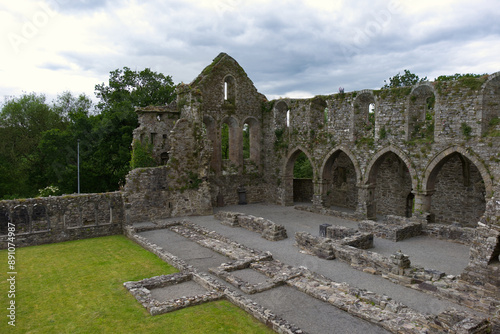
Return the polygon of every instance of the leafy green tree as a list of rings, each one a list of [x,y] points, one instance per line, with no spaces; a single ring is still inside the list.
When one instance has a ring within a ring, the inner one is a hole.
[[[132,157],[131,158],[130,165],[132,169],[144,167],[152,167],[156,165],[156,163],[152,153],[153,153],[153,146],[148,140],[144,143],[138,140],[134,140],[133,145]]]
[[[311,179],[313,178],[313,171],[312,166],[307,156],[302,152],[301,152],[295,161],[293,175],[294,173],[294,178]]]
[[[38,191],[35,184],[29,178],[32,173],[42,173],[44,166],[37,165],[38,145],[45,131],[52,129],[63,129],[65,125],[61,115],[51,109],[47,103],[45,96],[32,93],[8,99],[2,107],[0,114],[0,198],[10,198],[34,196]]]
[[[120,110],[125,110],[133,112],[134,107],[144,107],[150,105],[163,105],[172,102],[175,98],[175,86],[170,76],[166,76],[160,73],[154,72],[147,68],[139,72],[130,70],[127,66],[122,69],[111,71],[108,86],[103,83],[95,86],[96,95],[101,101],[96,105],[101,111]]]
[[[108,172],[108,176],[100,181],[105,185],[107,190],[115,190],[118,185],[124,183],[124,179],[130,168],[132,132],[138,126],[137,115],[134,111],[135,107],[144,107],[150,105],[166,105],[175,99],[175,86],[170,76],[154,72],[147,68],[139,72],[126,67],[111,72],[108,84],[95,85],[96,95],[100,100],[97,107],[100,112],[99,123],[95,129],[96,143],[94,154],[98,168]]]
[[[412,86],[418,83],[418,82],[422,82],[427,80],[427,77],[421,78],[420,80],[419,76],[413,73],[406,69],[405,68],[403,76],[399,72],[398,74],[394,76],[389,78],[389,82],[386,81],[388,80],[384,80],[385,85],[384,83],[383,89],[395,88],[399,87]]]

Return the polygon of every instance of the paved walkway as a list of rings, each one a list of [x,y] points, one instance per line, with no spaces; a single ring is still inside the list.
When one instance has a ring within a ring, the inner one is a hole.
[[[355,269],[347,264],[337,260],[325,260],[299,252],[294,239],[295,232],[304,231],[318,236],[319,225],[325,223],[356,227],[357,222],[296,210],[291,207],[267,205],[224,206],[221,210],[239,212],[265,218],[285,226],[288,234],[288,239],[274,242],[263,239],[259,234],[239,227],[235,228],[223,225],[212,216],[188,217],[188,220],[251,248],[271,252],[274,259],[296,267],[303,266],[310,270],[323,275],[337,282],[345,282],[354,287],[363,288],[379,294],[384,294],[422,313],[437,314],[452,307],[473,312],[449,301],[441,300],[433,296],[392,283],[380,276],[371,275]],[[274,289],[247,296],[263,306],[268,308],[289,322],[295,324],[309,333],[387,333],[384,329],[339,310],[331,305],[316,299],[288,286],[282,286]],[[447,242],[426,237],[419,237],[396,243],[375,237],[375,248],[370,250],[389,256],[399,249],[409,255],[413,263],[427,268],[440,270],[450,274],[459,274],[468,262],[468,246]],[[208,268],[214,268],[230,259],[200,245],[170,230],[165,229],[139,233],[144,237],[173,254],[181,258],[201,271],[208,272]],[[260,279],[250,272],[240,271],[240,275],[247,276],[247,281]]]

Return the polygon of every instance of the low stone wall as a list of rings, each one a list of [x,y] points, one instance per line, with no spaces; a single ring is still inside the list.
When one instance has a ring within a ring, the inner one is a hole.
[[[282,225],[279,225],[271,221],[261,217],[257,217],[250,215],[245,215],[241,213],[220,211],[214,215],[216,219],[221,220],[222,224],[230,226],[235,227],[239,226],[254,232],[260,233],[264,239],[271,241],[277,241],[282,240],[287,238],[286,228]]]
[[[466,245],[471,245],[475,237],[475,228],[456,226],[452,225],[434,224],[428,224],[422,228],[422,234],[424,235],[434,237],[438,239],[446,240],[455,242],[460,243]]]
[[[331,225],[326,228],[326,237],[334,240],[334,242],[338,242],[343,245],[346,245],[361,249],[368,249],[373,248],[373,234],[360,232],[354,229],[342,226],[335,225]]]
[[[195,281],[208,289],[222,292],[224,298],[253,316],[258,320],[274,330],[278,334],[301,334],[306,332],[295,325],[288,322],[262,306],[223,285],[208,275],[203,273],[198,272],[195,268],[189,265],[183,260],[166,251],[157,245],[150,242],[145,238],[138,235],[133,226],[126,226],[124,230],[126,235],[133,240],[149,251],[155,254],[161,259],[180,270],[191,274]],[[180,224],[187,224],[189,228],[193,228],[203,234],[207,233],[219,240],[228,242],[236,248],[246,249],[245,247],[234,242],[227,240],[223,237],[200,228],[196,228],[194,224],[184,222]],[[243,258],[239,258],[242,262],[265,260],[273,255],[264,253],[264,257],[256,256],[249,260],[244,254]],[[259,252],[251,250],[254,254]]]
[[[333,242],[328,238],[316,237],[304,232],[298,232],[297,245],[302,249],[318,257],[322,254],[329,254],[331,259],[335,258],[349,264],[353,267],[364,272],[381,276],[397,284],[448,299],[474,309],[480,310],[489,314],[497,314],[500,310],[500,301],[486,292],[482,288],[472,289],[470,284],[466,284],[452,275],[447,275],[443,272],[411,265],[410,259],[407,255],[397,252],[389,257],[369,251],[348,246]],[[474,273],[471,268],[470,275],[486,275],[498,280],[498,276],[493,277],[494,271]]]
[[[355,212],[347,212],[335,210],[323,207],[319,207],[310,205],[296,205],[294,208],[298,210],[310,212],[324,215],[337,217],[339,218],[351,220],[358,221],[362,219],[361,215]]]
[[[369,220],[365,220],[358,223],[358,227],[360,231],[373,233],[375,236],[393,241],[395,242],[418,236],[422,234],[422,224],[418,222],[412,222],[407,218],[396,216],[388,215],[383,223],[381,223]]]
[[[122,227],[125,221],[125,216],[121,193],[113,193],[70,195],[65,196],[15,200],[0,201],[0,248],[7,248],[9,242],[17,247],[29,246],[88,238],[120,234],[122,233]]]
[[[140,303],[146,308],[151,315],[158,315],[174,311],[191,306],[197,305],[208,302],[218,300],[223,298],[223,293],[219,291],[213,290],[208,291],[204,294],[191,296],[185,296],[161,302],[152,297],[150,290],[157,288],[162,288],[182,283],[187,281],[194,280],[196,281],[191,273],[176,273],[169,275],[163,275],[145,279],[140,281],[132,282],[127,282],[123,284],[136,299]]]
[[[319,257],[320,258],[330,260],[335,259],[335,254],[333,250],[333,243],[331,239],[322,237],[314,236],[308,233],[304,232],[296,232],[295,237],[296,242],[298,247],[308,253]]]

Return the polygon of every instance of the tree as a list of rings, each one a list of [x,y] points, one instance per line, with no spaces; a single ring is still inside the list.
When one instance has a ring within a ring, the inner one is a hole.
[[[427,80],[427,77],[422,78],[420,79],[417,75],[410,72],[409,70],[405,69],[403,74],[402,76],[399,72],[398,74],[394,76],[389,78],[389,82],[386,81],[388,80],[384,80],[385,85],[381,88],[384,89],[395,88],[399,87],[412,86],[418,83],[418,82],[422,82]]]
[[[313,171],[312,166],[307,156],[302,152],[301,152],[295,161],[293,174],[295,179],[296,178],[311,179],[313,178]]]
[[[101,84],[95,86],[96,95],[101,101],[96,105],[100,112],[99,123],[94,130],[97,137],[94,155],[99,169],[108,171],[108,175],[100,181],[105,185],[107,190],[116,190],[119,184],[123,184],[126,175],[130,169],[132,134],[133,130],[138,127],[137,115],[134,111],[135,107],[144,107],[150,105],[166,105],[175,99],[175,86],[170,76],[154,72],[147,68],[139,72],[131,70],[127,67],[110,72],[109,85]]]
[[[108,86],[103,83],[95,86],[96,95],[100,100],[97,106],[101,111],[125,109],[133,112],[134,107],[145,107],[149,105],[164,105],[172,102],[175,98],[175,86],[170,76],[166,76],[160,73],[154,72],[147,68],[140,72],[130,70],[127,66],[123,68],[111,71]]]
[[[46,102],[45,96],[32,93],[8,99],[0,111],[0,119],[0,198],[9,198],[33,196],[38,192],[36,184],[31,181],[29,177],[32,173],[40,173],[44,167],[37,164],[38,145],[45,131],[52,129],[64,129],[64,121],[58,113],[53,111]]]

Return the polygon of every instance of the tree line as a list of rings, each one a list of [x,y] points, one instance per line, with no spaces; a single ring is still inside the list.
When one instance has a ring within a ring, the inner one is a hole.
[[[27,93],[17,97],[6,98],[0,113],[0,199],[26,198],[40,196],[69,194],[77,192],[77,147],[79,142],[80,158],[81,192],[89,193],[113,191],[118,190],[130,169],[132,134],[138,123],[135,107],[167,104],[175,100],[175,86],[171,77],[146,69],[142,71],[134,71],[126,67],[110,72],[108,84],[102,83],[95,86],[95,92],[98,102],[94,104],[90,97],[83,94],[76,96],[69,92],[61,93],[54,101],[48,102],[44,94]]]

